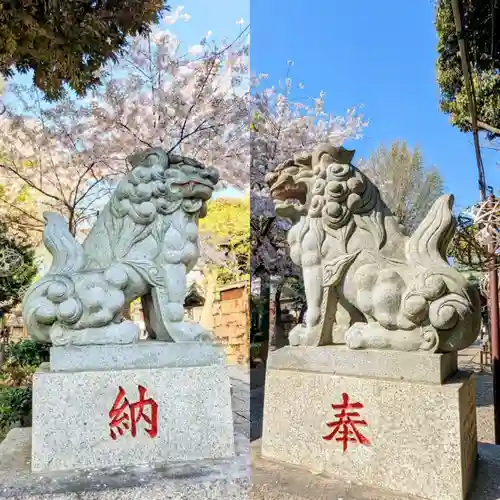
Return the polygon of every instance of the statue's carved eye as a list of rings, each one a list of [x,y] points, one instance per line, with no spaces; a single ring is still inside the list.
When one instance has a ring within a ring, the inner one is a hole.
[[[165,176],[165,172],[161,166],[156,165],[151,168],[151,176],[153,180],[162,180]]]
[[[364,185],[363,180],[358,178],[354,177],[347,181],[347,186],[349,190],[355,193],[359,193],[363,191]]]
[[[326,205],[325,210],[327,214],[331,217],[332,217],[336,218],[341,216],[343,212],[342,207],[339,203],[333,202],[331,202]]]

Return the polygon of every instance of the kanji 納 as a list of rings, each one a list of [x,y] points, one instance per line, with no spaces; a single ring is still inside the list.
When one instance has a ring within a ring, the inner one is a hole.
[[[152,398],[145,399],[145,395],[147,390],[144,386],[138,385],[139,399],[137,402],[130,404],[128,400],[125,396],[125,391],[120,385],[118,394],[109,413],[110,421],[110,435],[112,439],[117,440],[117,432],[121,437],[124,433],[124,429],[129,430],[132,437],[135,437],[137,433],[137,425],[142,418],[150,427],[144,431],[152,438],[156,437],[158,430],[158,405]],[[150,411],[149,417],[145,412],[148,406]]]

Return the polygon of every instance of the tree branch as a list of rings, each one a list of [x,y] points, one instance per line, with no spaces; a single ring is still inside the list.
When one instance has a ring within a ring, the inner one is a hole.
[[[478,127],[482,129],[484,131],[486,131],[497,136],[500,136],[500,129],[486,123],[478,120],[477,123]],[[468,122],[471,123],[471,119],[468,119]]]
[[[192,112],[197,104],[209,80],[212,75],[212,71],[216,65],[216,58],[214,57],[208,61],[210,66],[207,73],[205,75],[198,93],[191,106],[186,114],[184,121],[182,125],[180,134],[180,138],[176,145],[170,150],[172,151],[176,147],[185,139],[184,134],[187,124]]]
[[[12,173],[18,177],[30,187],[34,189],[43,195],[48,197],[60,203],[65,201],[56,196],[46,192],[42,189],[35,185],[31,180],[26,177],[22,175],[15,169],[6,165],[7,164],[0,163],[0,168],[3,168]]]
[[[138,141],[147,146],[150,148],[154,147],[149,143],[143,140],[135,133],[125,124],[120,121],[115,122],[120,126],[127,130],[127,131],[135,137]]]
[[[18,206],[17,205],[10,202],[8,200],[4,198],[0,198],[0,202],[2,202],[8,205],[12,208],[17,210],[26,216],[41,224],[42,226],[44,225],[44,221],[31,214],[27,211]]]

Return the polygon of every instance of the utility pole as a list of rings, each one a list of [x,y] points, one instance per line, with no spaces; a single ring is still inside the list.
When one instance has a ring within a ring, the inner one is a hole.
[[[496,249],[490,245],[487,252],[491,257],[489,276],[489,296],[488,305],[490,320],[490,332],[492,356],[494,415],[495,444],[500,444],[500,350],[499,327],[499,309],[498,276],[496,266]],[[468,99],[477,165],[480,196],[482,201],[486,201],[486,187],[480,149],[476,106],[471,76],[463,24],[463,12],[460,0],[451,0],[463,72]],[[493,201],[493,194],[487,198]]]
[[[498,282],[498,273],[496,267],[496,249],[492,244],[488,248],[492,261],[492,270],[489,271],[489,280],[488,284],[489,304],[491,351],[491,358],[493,378],[493,395],[494,417],[495,444],[500,444],[500,349],[499,326],[499,305]],[[494,200],[492,193],[488,198],[492,203]]]

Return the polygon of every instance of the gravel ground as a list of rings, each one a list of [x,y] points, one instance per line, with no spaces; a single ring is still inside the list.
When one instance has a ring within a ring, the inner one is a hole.
[[[494,443],[493,409],[493,383],[491,374],[477,374],[476,379],[476,393],[478,440],[482,442]]]
[[[480,367],[480,351],[477,343],[472,346],[459,353],[459,368],[471,370],[476,373],[476,395],[477,417],[478,441],[489,443],[494,443],[493,405],[493,379],[489,368]]]

